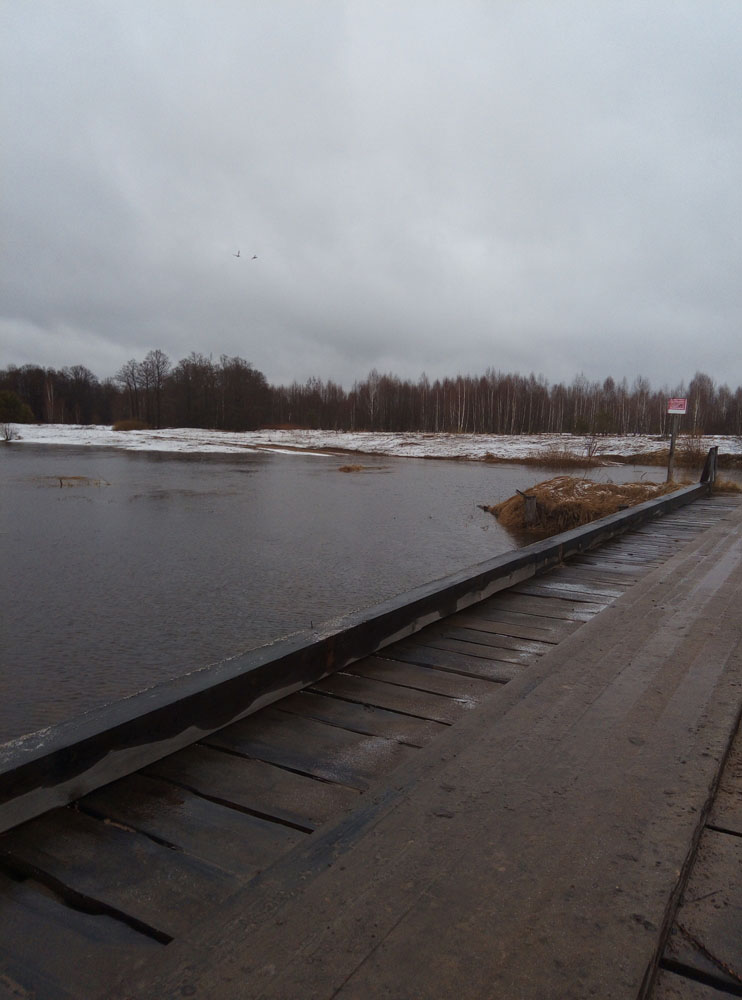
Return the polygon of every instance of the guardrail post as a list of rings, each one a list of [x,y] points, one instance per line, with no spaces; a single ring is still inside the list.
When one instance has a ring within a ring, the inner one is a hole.
[[[679,424],[679,415],[676,413],[672,415],[672,425],[670,446],[668,456],[668,464],[666,482],[668,483],[673,482],[675,457],[676,442]]]
[[[718,446],[712,446],[709,450],[701,475],[700,482],[705,483],[711,486],[714,482],[716,477],[718,450]]]
[[[528,494],[516,489],[516,491],[524,500],[525,511],[524,512],[524,522],[527,527],[532,525],[536,522],[538,514],[537,505],[537,499],[535,496]]]

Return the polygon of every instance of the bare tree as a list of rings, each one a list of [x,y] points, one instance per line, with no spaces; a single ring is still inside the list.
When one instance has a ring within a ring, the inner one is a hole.
[[[120,385],[127,395],[129,406],[130,416],[135,419],[140,419],[141,415],[140,401],[141,397],[141,374],[140,365],[136,360],[131,359],[121,367],[115,376],[115,381]]]
[[[139,377],[145,395],[148,421],[159,428],[162,424],[162,404],[166,381],[171,365],[167,356],[159,349],[150,350],[139,366]]]

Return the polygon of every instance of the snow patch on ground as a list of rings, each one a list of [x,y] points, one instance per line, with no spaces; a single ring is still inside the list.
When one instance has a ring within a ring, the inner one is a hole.
[[[18,437],[13,446],[29,443],[55,445],[91,446],[178,453],[243,453],[247,451],[268,451],[281,454],[324,455],[329,451],[402,457],[482,460],[489,454],[501,459],[516,461],[525,458],[536,458],[547,452],[561,451],[577,456],[586,455],[589,442],[585,436],[565,434],[511,435],[345,432],[310,430],[267,430],[239,433],[188,428],[135,431],[114,431],[108,426],[61,425],[57,424],[19,425],[11,425]],[[598,454],[636,456],[666,447],[667,441],[653,435],[604,436],[598,439]],[[700,442],[703,450],[718,444],[720,453],[742,454],[742,440],[731,436],[704,436]]]

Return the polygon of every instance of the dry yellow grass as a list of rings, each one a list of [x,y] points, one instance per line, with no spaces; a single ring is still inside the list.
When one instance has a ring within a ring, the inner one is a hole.
[[[599,459],[573,453],[565,450],[551,449],[542,449],[538,454],[516,458],[510,457],[504,458],[487,451],[484,457],[484,462],[491,464],[517,464],[538,466],[545,469],[551,468],[558,469],[577,468],[584,469],[605,463]]]
[[[632,464],[648,466],[667,467],[669,455],[669,448],[645,452],[638,452],[632,455],[612,454],[607,454],[603,456],[612,463],[623,464]],[[705,460],[706,454],[700,455],[693,450],[684,448],[679,445],[676,450],[675,457],[675,466],[679,468],[701,468]]]
[[[739,493],[742,493],[742,485],[732,480],[718,478],[714,482],[712,488],[714,492]]]
[[[537,539],[544,538],[585,524],[623,509],[677,490],[680,484],[631,483],[627,484],[598,483],[568,476],[560,476],[537,484],[528,490],[526,496],[535,498],[535,517],[531,525],[526,525],[526,499],[521,493],[499,504],[483,508],[496,516],[500,523],[511,531]]]

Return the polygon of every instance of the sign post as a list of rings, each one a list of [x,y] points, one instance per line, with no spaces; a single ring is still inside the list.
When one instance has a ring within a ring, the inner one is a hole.
[[[686,414],[687,408],[687,398],[669,398],[667,413],[672,415],[671,438],[668,460],[668,466],[666,482],[671,482],[673,478],[675,449],[680,415]]]

